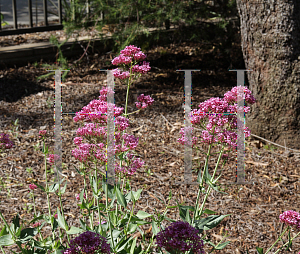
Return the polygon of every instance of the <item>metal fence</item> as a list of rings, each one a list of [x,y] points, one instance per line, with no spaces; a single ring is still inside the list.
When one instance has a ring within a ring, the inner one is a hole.
[[[45,25],[43,26],[37,26],[37,20],[34,27],[33,24],[32,0],[28,0],[28,7],[29,13],[28,17],[29,21],[29,28],[18,28],[17,9],[16,0],[12,0],[13,25],[13,29],[11,29],[3,30],[1,25],[0,26],[0,36],[11,35],[40,32],[57,30],[61,30],[63,29],[63,25],[62,23],[63,19],[62,12],[63,7],[62,6],[62,0],[58,0],[58,2],[57,6],[50,0],[50,1],[56,8],[58,12],[58,20],[59,20],[58,24],[52,25],[49,24],[48,19],[48,14],[49,12],[47,4],[47,0],[42,0],[43,2],[43,19]],[[89,4],[88,0],[82,0],[86,2],[86,11],[88,14],[89,10]],[[2,22],[0,14],[0,25]],[[0,12],[1,14],[1,5],[0,7]],[[37,18],[37,13],[36,16]]]
[[[62,0],[58,0],[58,6],[57,6],[50,0],[49,1],[57,8],[58,12],[58,20],[59,20],[58,24],[54,25],[50,25],[48,21],[48,12],[47,0],[42,0],[43,2],[44,26],[37,26],[37,22],[36,20],[35,27],[33,26],[32,9],[32,0],[28,0],[28,7],[29,13],[28,17],[29,21],[29,28],[18,28],[17,17],[17,9],[16,0],[10,0],[12,1],[13,23],[13,29],[11,29],[3,30],[1,24],[0,27],[0,36],[11,35],[40,32],[57,30],[61,30],[63,29],[63,25],[62,23],[63,19],[62,12]],[[90,11],[89,0],[81,0],[86,2],[86,12],[88,15]],[[210,1],[204,1],[209,5],[214,6],[214,0],[208,0]],[[105,13],[101,13],[101,19],[103,19]],[[114,0],[112,0],[108,2],[113,5]],[[0,16],[0,24],[2,23],[1,16],[1,15]],[[0,7],[0,14],[1,14],[1,6]],[[75,12],[73,12],[73,17],[75,14]],[[190,1],[192,0],[188,0],[188,2]]]
[[[44,20],[45,26],[39,26],[38,28],[36,23],[36,27],[33,27],[32,10],[32,0],[28,0],[29,20],[29,24],[30,28],[18,28],[17,19],[17,11],[16,0],[12,0],[13,24],[14,28],[9,30],[2,30],[1,24],[0,27],[0,36],[9,35],[14,35],[19,34],[30,33],[46,31],[59,30],[63,29],[62,20],[62,7],[61,0],[58,0],[58,12],[59,24],[57,25],[49,25],[48,21],[47,0],[43,0],[43,6]],[[0,16],[0,25],[1,23],[1,14]]]

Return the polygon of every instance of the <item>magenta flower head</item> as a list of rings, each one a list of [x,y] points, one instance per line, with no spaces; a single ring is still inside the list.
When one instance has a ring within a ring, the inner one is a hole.
[[[39,136],[40,134],[39,138],[41,138],[45,136],[47,131],[48,130],[42,130],[40,131],[39,132]]]
[[[78,200],[80,199],[79,194],[76,196],[77,201]],[[84,192],[84,199],[86,199],[86,194]]]
[[[148,62],[142,61],[146,58],[146,56],[141,50],[141,48],[136,47],[133,45],[129,45],[131,46],[126,46],[125,49],[121,50],[120,55],[114,58],[111,62],[114,65],[120,66],[121,65],[125,65],[130,68],[132,64],[132,72],[134,73],[138,73],[143,74],[148,72],[151,68]],[[113,73],[114,77],[122,79],[127,79],[131,76],[129,71],[123,71],[117,68],[113,70]],[[136,64],[140,61],[144,62],[140,65]]]
[[[39,222],[36,223],[31,226],[34,227],[34,228],[40,226],[42,224]]]
[[[58,217],[57,213],[56,215],[55,213],[54,218],[57,219]]]
[[[246,87],[238,86],[231,88],[231,91],[229,91],[224,94],[224,98],[228,103],[232,103],[237,101],[238,97],[238,92],[243,94],[243,99],[245,99],[245,102],[250,104],[254,104],[256,101],[256,100],[253,95],[252,95],[250,90]]]
[[[110,254],[111,252],[110,246],[106,241],[106,239],[99,234],[94,232],[88,231],[87,231],[75,238],[76,239],[70,241],[70,248],[66,250],[65,250],[63,254],[81,254],[79,253],[94,254],[99,253],[106,254]]]
[[[13,143],[13,142],[9,140],[9,135],[4,133],[0,133],[0,150],[3,149],[8,149],[12,148],[14,144]]]
[[[32,190],[36,189],[38,187],[34,184],[29,184],[29,188]]]
[[[52,165],[54,164],[55,160],[58,160],[59,159],[59,155],[55,154],[49,154],[49,157],[47,159],[49,164]]]
[[[154,101],[154,99],[153,99],[148,95],[149,96],[144,96],[144,94],[142,94],[136,99],[140,102],[136,102],[136,106],[138,109],[143,108],[143,109],[149,106],[150,105],[152,105]]]
[[[280,221],[290,226],[295,227],[298,229],[300,229],[300,216],[298,212],[291,210],[287,211],[283,212],[285,213],[280,214],[279,219],[280,217]]]
[[[191,250],[195,253],[200,254],[205,254],[203,241],[198,234],[197,230],[191,226],[188,222],[178,221],[173,223],[168,227],[164,230],[160,232],[156,235],[156,240],[157,244],[160,248],[164,248],[172,254],[179,254]],[[187,243],[187,239],[189,242]]]

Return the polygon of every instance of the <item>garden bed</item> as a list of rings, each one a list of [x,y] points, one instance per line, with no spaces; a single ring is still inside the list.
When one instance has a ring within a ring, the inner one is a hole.
[[[193,73],[192,108],[196,108],[201,102],[213,97],[221,97],[236,84],[236,74],[228,71],[228,66],[220,53],[204,45],[193,43],[180,44],[154,48],[145,53],[152,69],[130,88],[129,113],[136,109],[134,105],[137,95],[143,94],[151,96],[155,101],[153,105],[140,113],[131,115],[129,133],[139,137],[139,144],[136,151],[141,159],[145,161],[145,166],[133,176],[131,183],[133,190],[144,187],[140,200],[134,210],[135,214],[139,209],[155,215],[154,207],[161,212],[165,209],[155,196],[167,201],[170,189],[173,195],[170,205],[177,205],[176,201],[192,206],[196,202],[198,187],[191,185],[174,185],[174,181],[183,181],[184,169],[184,147],[176,141],[180,136],[179,131],[184,125],[184,112],[182,106],[184,102],[184,80],[182,72],[176,72],[176,69],[201,69],[201,72]],[[219,242],[225,229],[229,229],[231,243],[224,250],[213,252],[222,254],[243,253],[248,248],[250,253],[256,253],[255,246],[267,249],[274,243],[282,230],[278,215],[287,210],[300,210],[299,187],[299,155],[290,153],[284,153],[283,149],[272,151],[262,147],[266,143],[252,137],[246,144],[245,167],[246,181],[255,181],[255,184],[241,186],[227,185],[235,179],[236,162],[233,151],[219,181],[224,185],[225,196],[212,190],[205,207],[221,215],[231,214],[217,228],[206,232],[214,243]],[[3,185],[0,194],[0,210],[10,224],[14,216],[19,213],[24,224],[32,219],[33,210],[27,212],[32,201],[28,194],[30,179],[36,179],[42,186],[45,180],[44,159],[42,152],[33,148],[38,142],[38,131],[45,128],[50,135],[46,143],[50,151],[54,151],[54,126],[53,115],[54,83],[54,78],[38,81],[33,80],[38,76],[47,72],[39,64],[0,71],[1,87],[2,94],[0,100],[1,132],[9,133],[11,122],[19,118],[19,129],[14,133],[19,136],[12,138],[16,147],[6,151],[0,162],[0,170]],[[76,69],[71,69],[67,79],[62,86],[62,101],[67,103],[62,112],[78,112],[92,100],[99,98],[99,91],[105,84],[106,74],[97,70],[114,68],[109,62],[117,55],[109,54],[89,55],[89,64],[85,57]],[[66,192],[63,196],[64,211],[69,225],[79,227],[79,218],[82,218],[76,196],[83,188],[83,180],[73,166],[80,166],[70,152],[77,146],[72,142],[80,125],[74,122],[71,115],[64,115],[62,122],[63,161],[68,167],[62,172],[68,176],[69,181]],[[125,106],[126,87],[116,81],[115,92],[115,102],[117,106]],[[35,193],[36,208],[43,213],[48,213],[46,195],[37,189]],[[50,195],[52,214],[59,206],[59,201],[55,195]],[[178,209],[171,209],[166,216],[175,220],[180,219]],[[295,239],[291,253],[295,253],[300,250],[300,240]],[[209,173],[213,170],[217,157],[213,157],[209,164]],[[44,237],[50,236],[50,226],[44,228]],[[4,247],[5,250],[20,251],[15,247]],[[238,69],[241,58],[236,60],[234,68]],[[207,151],[208,146],[200,144],[202,150]],[[202,168],[204,164],[204,156],[200,154]],[[27,167],[33,169],[31,174],[26,171]],[[150,231],[149,238],[152,232],[148,227],[144,227],[145,231]],[[162,225],[166,226],[171,223],[165,220]],[[158,248],[154,248],[152,253],[156,253]],[[69,59],[70,63],[76,59]],[[236,46],[239,53],[240,47]],[[196,172],[193,179],[196,180]],[[216,149],[211,152],[220,151]]]

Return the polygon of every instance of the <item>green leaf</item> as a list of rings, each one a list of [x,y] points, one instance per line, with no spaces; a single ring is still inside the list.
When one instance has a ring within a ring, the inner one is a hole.
[[[55,183],[49,186],[49,192],[54,192],[59,188],[59,184],[57,183]]]
[[[217,213],[208,209],[206,209],[202,212],[208,214],[214,214]]]
[[[0,233],[0,237],[4,235],[6,235],[10,233],[6,230],[6,226],[5,224],[3,229],[2,229]]]
[[[19,239],[22,243],[25,243],[32,239],[38,232],[38,229],[36,228],[25,228],[27,229],[23,229],[21,232]]]
[[[143,189],[139,189],[135,192],[136,191],[132,191],[135,201],[137,201],[140,197],[140,195]]]
[[[195,223],[195,227],[201,234],[203,231],[204,230],[209,230],[219,225],[223,219],[231,214],[227,215],[212,215],[205,218],[203,218],[199,220],[195,220],[194,225]]]
[[[83,203],[83,201],[84,193],[85,189],[82,189],[81,193],[79,194],[80,202]],[[84,204],[84,208],[88,209],[87,208],[85,205],[85,202]]]
[[[68,231],[65,232],[68,234],[80,234],[84,232],[84,230],[83,229],[72,226],[71,225],[71,229]]]
[[[127,207],[127,203],[124,196],[121,192],[119,188],[117,186],[115,187],[116,189],[116,193],[118,204],[122,205],[125,209]]]
[[[59,208],[57,208],[58,222],[59,226],[65,230],[66,231],[70,230],[69,229],[69,228],[67,223],[60,213]]]
[[[189,212],[189,210],[194,211],[195,211],[195,208],[191,206],[184,206],[180,205],[177,199],[176,201],[178,204],[180,215],[180,216],[183,221],[187,221],[187,222],[191,223]]]
[[[135,249],[137,238],[137,237],[135,238],[134,239],[130,249],[130,254],[134,254],[136,252],[134,251]]]
[[[84,176],[84,173],[79,171],[76,167],[77,166],[73,165],[78,173],[82,176]]]
[[[218,186],[210,181],[210,180],[205,177],[207,176],[204,176],[205,182],[213,189],[218,192],[223,194],[227,194],[228,195],[227,193],[220,191],[219,190]]]
[[[158,235],[156,234],[160,232],[160,230],[157,225],[155,221],[153,219],[152,224],[152,231],[154,235]]]
[[[149,217],[150,217],[154,216],[143,211],[137,211],[139,212],[135,215],[140,219],[143,219]]]
[[[134,224],[130,223],[128,227],[128,233],[130,233],[130,234],[135,232],[137,228],[137,224]]]
[[[0,246],[9,246],[15,244],[14,240],[12,239],[11,235],[8,234],[8,235],[1,236],[0,239]]]
[[[113,199],[115,198],[114,191],[114,186],[107,183],[103,180],[102,183],[102,187],[105,193],[108,197],[108,198]],[[106,190],[106,185],[107,187],[107,193]],[[104,176],[103,177],[104,179]]]
[[[263,248],[256,247],[257,252],[260,254],[264,254],[263,249]]]
[[[67,185],[67,181],[62,189],[60,189],[59,194],[61,195],[65,193]]]
[[[230,243],[232,242],[229,241],[222,243],[218,245],[219,246],[214,249],[219,250],[226,248],[225,247]]]
[[[33,185],[34,184],[42,190],[42,191],[46,192],[44,187],[32,181]]]
[[[87,231],[87,227],[85,222],[81,220],[83,219],[80,218],[80,222],[81,226],[84,231]]]
[[[95,177],[93,177],[93,182],[92,180],[93,184],[93,191],[95,195],[98,195],[98,185]]]
[[[16,233],[17,233],[17,232],[20,227],[20,221],[19,214],[17,214],[13,219],[14,231],[12,232]]]

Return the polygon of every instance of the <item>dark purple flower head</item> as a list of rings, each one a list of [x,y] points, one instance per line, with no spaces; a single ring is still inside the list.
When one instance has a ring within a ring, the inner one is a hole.
[[[183,253],[186,251],[192,250],[195,253],[200,254],[204,254],[204,246],[203,241],[198,234],[197,230],[193,227],[187,222],[178,221],[173,223],[163,231],[159,232],[156,237],[157,245],[161,248],[165,248],[169,253],[176,254]]]
[[[99,251],[103,254],[110,254],[111,252],[110,246],[106,241],[106,239],[99,234],[94,232],[88,231],[86,231],[74,239],[70,241],[70,248],[64,251],[64,254],[79,254],[83,253],[86,254],[90,254],[99,253]]]

